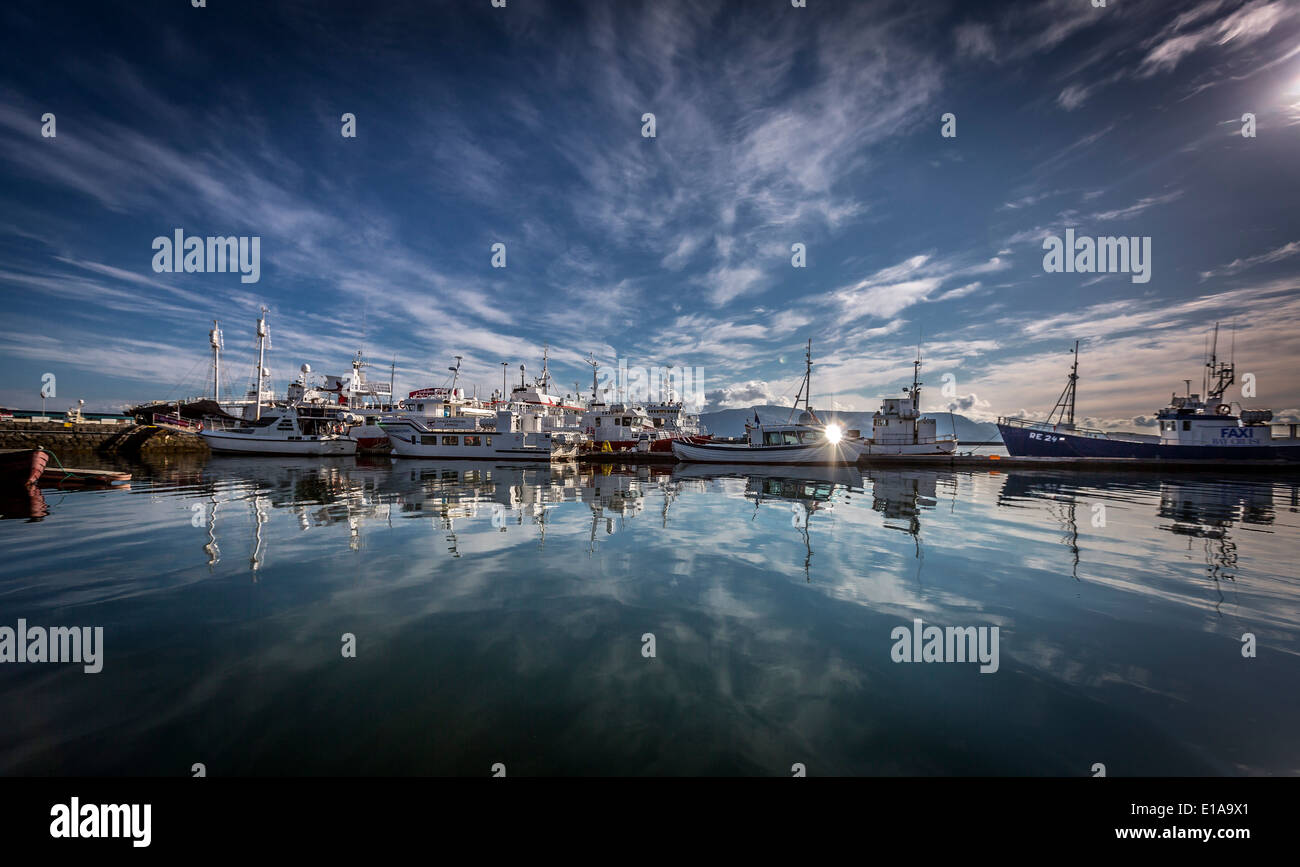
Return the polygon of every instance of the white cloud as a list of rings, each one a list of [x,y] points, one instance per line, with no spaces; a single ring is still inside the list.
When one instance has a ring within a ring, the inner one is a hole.
[[[1205,280],[1214,277],[1231,276],[1261,264],[1269,264],[1284,260],[1300,253],[1300,241],[1292,241],[1270,251],[1251,257],[1239,258],[1219,268],[1206,271],[1201,273],[1201,279]]]

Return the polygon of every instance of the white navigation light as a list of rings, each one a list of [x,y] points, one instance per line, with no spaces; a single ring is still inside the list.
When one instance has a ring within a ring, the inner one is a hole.
[[[837,424],[828,424],[825,429],[825,435],[828,442],[832,444],[836,444],[842,439],[842,428]]]

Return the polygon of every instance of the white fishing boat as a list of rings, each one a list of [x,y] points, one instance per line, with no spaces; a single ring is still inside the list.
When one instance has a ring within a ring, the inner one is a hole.
[[[746,424],[746,441],[741,443],[695,442],[679,439],[672,442],[672,453],[681,461],[712,463],[849,465],[857,463],[866,448],[865,441],[854,432],[844,430],[839,424],[823,424],[810,405],[811,367],[811,344],[810,340],[806,356],[806,373],[790,415],[797,410],[800,397],[804,399],[804,409],[795,421],[777,424],[763,423],[756,413],[754,424]]]
[[[476,400],[468,397],[458,383],[462,356],[455,356],[456,364],[448,368],[452,373],[451,385],[417,389],[408,393],[407,397],[395,403],[391,403],[392,393],[391,381],[386,389],[376,388],[374,384],[360,382],[371,389],[360,397],[353,394],[351,404],[361,417],[361,422],[349,430],[349,436],[358,442],[360,448],[370,450],[388,448],[391,444],[383,424],[394,422],[406,416],[413,416],[419,419],[453,415],[452,407],[469,407],[482,410],[485,416],[494,417],[493,413]],[[358,375],[358,362],[354,361],[353,382]]]
[[[205,420],[199,434],[214,452],[271,455],[337,456],[356,455],[357,443],[347,436],[347,431],[357,419],[344,407],[333,402],[329,396],[313,387],[310,380],[311,367],[304,363],[300,379],[289,386],[289,400],[265,406],[259,396],[244,411],[244,418],[237,420],[210,417]],[[264,395],[268,372],[264,365],[268,333],[264,308],[256,326],[259,344],[254,395]]]
[[[598,452],[615,452],[631,450],[670,453],[675,442],[700,443],[709,441],[709,437],[700,433],[698,419],[685,412],[683,405],[675,401],[652,404],[648,407],[625,401],[605,402],[598,389],[598,362],[590,356],[587,363],[592,366],[592,397],[576,423],[585,440],[584,447]]]
[[[914,375],[912,386],[903,388],[904,398],[884,398],[882,408],[874,414],[871,436],[867,438],[864,456],[894,456],[951,455],[957,450],[958,438],[956,433],[938,435],[936,419],[922,417],[920,405],[921,383],[919,376],[922,363],[919,353],[914,363]]]
[[[260,407],[254,419],[230,423],[208,420],[199,434],[214,452],[273,455],[345,456],[356,455],[357,443],[345,434],[350,422],[350,415],[340,407],[325,405],[292,404],[280,406]]]
[[[381,425],[387,434],[395,456],[404,457],[452,459],[551,461],[573,460],[578,454],[578,435],[544,430],[536,415],[521,415],[509,410],[490,411],[444,404],[451,414],[420,417],[409,413],[381,419]]]

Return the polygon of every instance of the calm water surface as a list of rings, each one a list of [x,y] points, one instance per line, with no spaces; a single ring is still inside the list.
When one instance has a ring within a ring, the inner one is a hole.
[[[217,458],[136,468],[130,491],[44,492],[48,513],[41,521],[0,520],[0,623],[104,627],[103,672],[56,664],[0,664],[0,774],[187,775],[201,761],[210,776],[292,774],[486,774],[500,761],[511,775],[642,774],[786,775],[799,762],[813,775],[973,774],[1086,776],[1101,762],[1109,775],[1296,774],[1300,766],[1300,590],[1296,578],[1300,493],[1295,479],[1081,473],[921,471],[524,468],[485,463]],[[1000,669],[987,675],[972,664],[894,663],[891,630],[919,618],[927,625],[999,627]],[[343,633],[356,636],[356,658],[342,657]],[[1242,634],[1256,636],[1257,656],[1242,656]],[[5,500],[7,517],[26,508]],[[642,655],[652,633],[655,657]]]

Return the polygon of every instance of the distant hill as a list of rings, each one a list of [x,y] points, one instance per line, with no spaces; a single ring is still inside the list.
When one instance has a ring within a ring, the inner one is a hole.
[[[791,408],[771,405],[761,405],[744,409],[730,409],[700,414],[700,419],[711,434],[722,436],[744,436],[744,423],[753,421],[756,412],[763,423],[784,423],[790,416]],[[936,413],[926,413],[924,417],[937,419],[939,434],[948,433],[955,427],[959,440],[963,442],[1001,441],[995,423],[975,421],[960,414]],[[867,435],[870,431],[873,412],[833,412],[818,410],[818,414],[827,422],[834,421],[846,428],[857,428]]]

